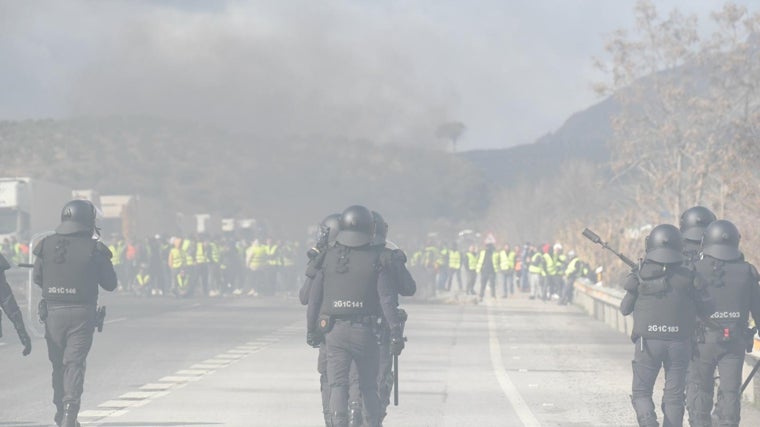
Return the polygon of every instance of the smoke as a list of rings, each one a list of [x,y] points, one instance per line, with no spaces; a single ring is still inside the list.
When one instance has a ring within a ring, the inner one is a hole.
[[[424,22],[402,18],[389,26],[385,11],[366,4],[304,1],[279,2],[56,2],[42,14],[31,5],[3,4],[7,35],[17,35],[23,27],[26,40],[5,43],[14,49],[16,58],[35,64],[42,74],[47,67],[55,67],[56,75],[43,74],[52,91],[46,97],[55,101],[50,110],[53,115],[104,115],[139,114],[211,123],[233,131],[249,133],[265,138],[293,134],[370,139],[379,142],[432,142],[436,126],[449,118],[447,113],[457,98],[450,91],[433,83],[425,74],[432,70],[419,66],[421,55],[438,50],[434,28],[427,31]],[[27,43],[34,35],[46,41],[41,46]],[[27,83],[34,86],[44,80],[26,76]],[[43,46],[43,55],[31,50]],[[409,43],[416,45],[414,49],[402,48]]]

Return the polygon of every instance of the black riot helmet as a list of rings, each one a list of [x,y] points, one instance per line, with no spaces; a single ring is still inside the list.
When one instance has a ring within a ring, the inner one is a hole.
[[[384,246],[386,243],[387,234],[388,230],[388,225],[383,218],[379,213],[375,211],[371,211],[373,216],[374,224],[374,231],[371,242],[373,246]]]
[[[742,255],[738,248],[741,236],[736,226],[728,220],[716,220],[709,225],[705,231],[702,241],[702,250],[703,254],[724,261],[730,261],[739,259]]]
[[[684,211],[680,218],[680,230],[684,239],[699,242],[702,240],[702,235],[709,224],[716,220],[715,214],[707,208],[702,206],[695,206]]]
[[[340,230],[337,236],[336,241],[344,246],[353,247],[363,246],[371,242],[373,233],[374,217],[369,209],[360,205],[354,205],[347,208],[342,212],[340,220]]]
[[[71,234],[81,232],[93,233],[95,231],[96,211],[95,207],[90,201],[77,199],[69,202],[64,205],[61,214],[61,224],[54,230],[59,234]]]
[[[681,234],[678,228],[670,224],[662,224],[653,228],[645,241],[645,246],[646,252],[645,259],[664,264],[679,263],[685,260],[683,253],[683,242]]]
[[[332,245],[336,240],[336,238],[340,229],[340,220],[341,214],[335,213],[324,218],[320,225],[323,230],[327,232],[327,241],[328,245]]]

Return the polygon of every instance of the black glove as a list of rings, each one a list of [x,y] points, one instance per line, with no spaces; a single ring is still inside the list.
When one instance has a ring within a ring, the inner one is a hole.
[[[400,330],[395,330],[391,332],[390,350],[391,354],[396,356],[400,355],[405,346],[405,339],[402,335]]]
[[[623,289],[629,292],[633,293],[637,293],[638,291],[639,282],[637,276],[634,274],[629,274],[626,278],[624,283],[623,285]]]
[[[31,340],[26,330],[21,313],[22,312],[16,312],[14,316],[10,317],[15,327],[21,342],[24,346],[22,353],[25,356],[30,355],[32,348]]]
[[[28,334],[25,329],[21,329],[17,331],[21,342],[24,346],[24,348],[22,352],[23,356],[26,356],[30,354],[32,350],[32,347],[31,340]]]
[[[323,340],[323,338],[322,334],[315,332],[307,332],[307,334],[306,341],[308,345],[314,348],[319,348]]]

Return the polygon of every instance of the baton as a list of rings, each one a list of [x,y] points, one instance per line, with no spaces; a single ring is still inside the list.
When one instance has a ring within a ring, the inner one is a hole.
[[[399,370],[398,355],[394,355],[393,358],[394,370],[393,368],[394,374],[393,382],[394,396],[394,406],[398,406],[399,401],[398,386],[399,374]]]

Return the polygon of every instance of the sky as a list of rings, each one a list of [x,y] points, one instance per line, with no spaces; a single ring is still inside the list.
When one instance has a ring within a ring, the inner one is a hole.
[[[234,132],[255,135],[262,139],[285,136],[344,137],[386,143],[438,146],[434,129],[447,121],[461,121],[467,128],[458,145],[461,150],[500,148],[529,143],[559,128],[570,115],[601,101],[590,87],[606,77],[594,68],[592,57],[603,57],[605,38],[615,29],[632,27],[634,0],[542,0],[520,1],[478,0],[232,1],[170,0],[25,2],[0,0],[0,120],[10,120],[107,115],[147,115],[209,123]],[[720,4],[710,0],[669,0],[656,2],[663,14],[675,7],[687,14],[695,14],[706,24],[708,14]]]

